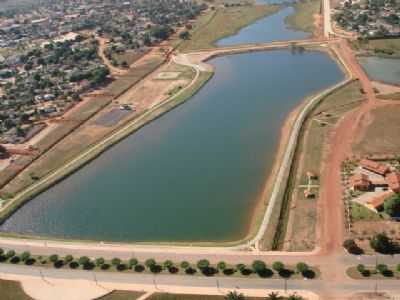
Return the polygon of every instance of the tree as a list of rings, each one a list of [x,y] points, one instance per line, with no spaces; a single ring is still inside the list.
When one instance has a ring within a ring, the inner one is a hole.
[[[377,234],[371,239],[370,244],[371,248],[372,248],[377,252],[385,254],[393,252],[394,245],[393,244],[391,240],[383,233],[378,233],[380,234]]]
[[[296,266],[296,268],[297,272],[302,273],[303,273],[309,270],[309,266],[305,263],[303,262],[299,262]]]
[[[188,40],[190,38],[190,34],[189,31],[185,30],[186,31],[182,31],[179,35],[180,39],[184,40]]]
[[[343,246],[350,254],[359,255],[363,253],[363,250],[358,246],[354,240],[350,239],[344,241]]]
[[[378,264],[376,268],[377,271],[382,274],[383,273],[388,270],[388,268],[386,264]]]
[[[233,291],[229,292],[225,297],[224,296],[225,300],[245,300],[245,298],[243,294],[239,293],[236,292],[236,291]]]
[[[31,255],[30,252],[27,251],[23,252],[20,256],[21,260],[24,261],[28,260],[29,259]]]
[[[265,300],[282,300],[282,297],[278,295],[280,294],[277,292],[272,292],[270,293],[269,293]]]
[[[257,273],[259,273],[265,270],[266,269],[266,265],[263,261],[259,260],[255,260],[252,264],[252,266],[253,270]]]
[[[145,266],[148,268],[150,268],[156,265],[156,261],[153,259],[147,259],[145,262]]]
[[[276,263],[275,261],[272,265],[272,267],[275,271],[280,272],[285,269],[285,267],[283,263],[278,261]]]
[[[87,256],[83,256],[79,258],[78,263],[81,265],[85,265],[89,263],[90,261],[90,260]]]
[[[100,266],[104,264],[105,262],[104,258],[100,257],[98,258],[96,258],[95,262],[96,266]]]
[[[53,254],[49,256],[49,260],[54,263],[55,262],[58,260],[58,255],[57,254]]]
[[[223,271],[224,270],[226,269],[226,263],[224,261],[220,261],[217,265],[217,267],[218,269]]]
[[[396,194],[392,196],[384,201],[384,211],[389,215],[393,217],[400,216],[400,194]]]
[[[135,258],[131,258],[128,263],[128,266],[131,268],[136,266],[137,264],[138,266],[138,260]]]
[[[71,255],[66,255],[64,259],[65,263],[69,263],[73,261],[73,256]]]
[[[199,260],[197,264],[197,267],[200,269],[204,269],[208,268],[210,264],[208,260],[204,259],[200,260]]]
[[[166,260],[163,265],[165,269],[168,269],[174,266],[174,263],[170,260]]]
[[[364,265],[362,264],[358,264],[357,266],[357,270],[360,274],[364,273],[366,269]]]
[[[115,266],[120,264],[121,263],[121,259],[117,258],[113,258],[111,261],[112,265],[114,265]]]
[[[287,299],[288,300],[304,300],[304,299],[303,297],[296,294],[291,294],[293,295],[289,295]]]
[[[5,255],[7,259],[11,258],[12,257],[16,255],[14,254],[16,254],[14,250],[8,250],[6,254]]]
[[[186,261],[182,261],[180,265],[181,267],[182,268],[186,270],[186,269],[190,267],[190,263]]]

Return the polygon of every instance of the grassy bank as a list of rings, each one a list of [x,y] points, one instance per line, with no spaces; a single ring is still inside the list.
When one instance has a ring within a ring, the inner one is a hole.
[[[242,28],[254,22],[259,19],[277,12],[281,7],[277,5],[242,5],[244,6],[226,7],[218,7],[207,15],[201,16],[198,21],[198,25],[193,28],[190,39],[182,43],[179,48],[182,51],[195,50],[215,47],[215,42],[220,39],[235,34]]]
[[[311,251],[315,246],[315,235],[317,215],[317,204],[319,191],[318,187],[311,189],[314,194],[314,198],[306,198],[303,192],[306,188],[298,188],[307,184],[307,172],[311,172],[315,174],[317,179],[313,181],[313,185],[319,186],[319,178],[323,161],[323,146],[331,129],[343,114],[352,109],[361,103],[362,96],[360,92],[360,87],[358,82],[352,82],[339,89],[327,96],[311,111],[303,125],[290,173],[287,187],[283,199],[282,208],[273,244],[273,248],[278,250],[284,248],[291,251]],[[291,218],[293,223],[288,227],[289,223],[289,211],[292,215]],[[290,245],[285,245],[285,240],[290,240]],[[290,210],[290,208],[293,203],[294,210]]]
[[[392,39],[387,39],[365,40],[357,40],[351,41],[351,44],[354,49],[364,55],[373,55],[377,56],[386,57],[400,58],[400,38],[390,38]]]
[[[295,10],[295,13],[287,17],[285,21],[289,27],[293,29],[311,33],[315,32],[315,21],[313,16],[320,13],[320,0],[304,0],[302,1],[296,2],[293,6]]]

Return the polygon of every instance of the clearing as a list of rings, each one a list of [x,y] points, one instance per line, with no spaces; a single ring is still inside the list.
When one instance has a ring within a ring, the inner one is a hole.
[[[0,280],[0,286],[1,300],[34,300],[26,294],[23,290],[19,282],[6,280]]]

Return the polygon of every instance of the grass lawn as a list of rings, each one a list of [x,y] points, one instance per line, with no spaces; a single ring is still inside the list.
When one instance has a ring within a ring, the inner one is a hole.
[[[140,296],[144,294],[143,292],[129,291],[114,291],[109,294],[99,298],[96,300],[135,300],[139,298]]]
[[[382,220],[382,219],[381,215],[376,213],[357,203],[352,203],[351,206],[351,216],[353,221],[364,220],[369,221],[373,221]]]
[[[289,218],[289,208],[281,217],[278,234],[275,238],[275,243],[274,248],[279,249],[283,249],[285,240],[290,240],[290,244],[288,248],[291,251],[309,251],[315,247],[315,230],[317,215],[318,188],[311,189],[315,194],[315,198],[306,198],[303,192],[305,188],[299,188],[299,185],[304,185],[307,181],[307,172],[312,172],[319,177],[321,167],[323,160],[323,147],[326,143],[326,139],[331,129],[342,114],[350,110],[361,103],[363,96],[360,92],[360,86],[358,82],[352,82],[339,90],[328,96],[316,107],[307,120],[299,140],[299,145],[296,152],[287,190],[284,201],[287,201],[286,208],[290,207],[290,202],[296,199],[295,209],[292,210],[294,223],[291,230],[287,231],[287,227]],[[319,180],[314,180],[313,184],[319,185]],[[321,120],[327,125],[322,125]]]
[[[25,294],[19,282],[13,281],[4,280],[0,280],[0,299],[3,300],[33,300],[32,298]]]
[[[198,20],[198,24],[191,30],[191,39],[184,42],[180,45],[180,50],[194,50],[215,47],[214,43],[221,38],[235,34],[242,28],[265,16],[270,15],[276,12],[281,8],[277,5],[246,5],[248,6],[224,7],[219,7],[209,13],[209,14],[201,16]]]
[[[395,38],[393,39],[382,39],[372,40],[360,41],[356,40],[351,43],[353,47],[357,50],[361,50],[369,52],[371,54],[382,56],[393,57],[400,57],[400,38]]]
[[[304,0],[294,3],[295,13],[287,17],[285,21],[291,28],[311,33],[315,30],[313,14],[319,14],[320,10],[320,0]]]

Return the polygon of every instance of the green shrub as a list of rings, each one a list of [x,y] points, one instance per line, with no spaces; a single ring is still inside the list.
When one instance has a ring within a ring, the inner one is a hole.
[[[272,265],[272,267],[275,271],[280,272],[285,269],[285,267],[283,263],[278,261],[276,263],[275,261]]]
[[[155,265],[157,264],[155,260],[153,259],[147,259],[145,262],[145,266],[148,268],[150,268]]]
[[[95,262],[96,266],[100,266],[104,264],[105,263],[105,259],[102,257],[98,257],[100,258],[96,258]]]
[[[225,270],[227,266],[225,262],[224,261],[220,261],[217,265],[217,267],[218,269],[223,271],[224,270]]]
[[[53,262],[53,263],[57,261],[58,259],[58,255],[54,254],[53,254],[49,256],[49,261]]]
[[[79,258],[78,263],[81,265],[85,265],[89,263],[90,261],[90,260],[87,256],[83,256]]]
[[[131,268],[137,265],[138,264],[138,260],[135,258],[131,258],[128,263],[129,267]]]
[[[255,260],[252,264],[252,266],[253,270],[257,273],[261,272],[266,269],[266,265],[263,261],[259,260]]]
[[[197,264],[197,266],[199,269],[203,269],[208,268],[210,264],[208,260],[204,259],[200,260],[199,260]]]
[[[186,261],[182,261],[180,265],[182,267],[180,268],[186,269],[190,267],[190,263]]]
[[[298,273],[303,273],[309,270],[309,266],[305,263],[303,262],[299,262],[298,264],[297,262],[296,269]]]
[[[23,252],[20,256],[21,260],[24,261],[28,260],[30,258],[31,254],[27,251]]]
[[[113,258],[111,261],[112,265],[116,266],[120,264],[121,264],[121,259],[117,258]]]
[[[73,259],[74,259],[72,255],[66,255],[64,259],[65,263],[67,263],[67,264],[73,261]]]

